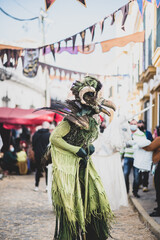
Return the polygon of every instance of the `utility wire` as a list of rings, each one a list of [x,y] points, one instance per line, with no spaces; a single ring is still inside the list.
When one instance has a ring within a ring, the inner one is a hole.
[[[32,11],[26,8],[22,5],[16,0],[14,0],[15,3],[26,11],[31,13],[34,14]]]
[[[36,17],[28,19],[23,19],[17,18],[9,14],[1,8],[0,7],[0,11],[1,11],[6,15],[9,17],[19,21],[30,21],[35,20],[40,18],[38,17]]]

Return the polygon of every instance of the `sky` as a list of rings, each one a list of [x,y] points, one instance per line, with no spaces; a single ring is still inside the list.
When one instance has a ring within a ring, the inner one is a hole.
[[[45,44],[50,44],[71,36],[81,31],[99,21],[127,3],[127,0],[116,0],[112,1],[108,0],[86,0],[87,7],[86,8],[76,0],[56,0],[47,12],[47,16],[45,22]],[[26,43],[26,40],[30,40],[39,45],[39,46],[43,45],[42,26],[39,20],[21,22],[8,17],[4,13],[0,12],[0,27],[1,31],[0,38],[0,42],[14,44],[18,45],[23,44],[23,47]],[[111,60],[112,51],[109,53],[102,54],[100,47],[97,47],[94,53],[87,56],[79,53],[78,56],[72,55],[68,53],[57,54],[55,63],[52,56],[47,56],[47,62],[56,66],[62,67],[78,71],[92,72],[94,73],[101,74],[105,72],[105,64]],[[14,17],[26,19],[40,16],[40,11],[41,9],[45,10],[45,0],[0,0],[0,7],[5,11]],[[116,37],[115,36],[114,27],[110,26],[110,18],[105,25],[104,31],[102,35],[96,29],[95,41],[102,41]],[[77,44],[81,44],[79,36],[76,42]]]

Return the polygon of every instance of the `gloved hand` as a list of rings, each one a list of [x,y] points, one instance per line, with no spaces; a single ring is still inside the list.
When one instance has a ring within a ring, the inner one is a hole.
[[[90,146],[89,144],[89,149],[87,149],[86,153],[87,151],[87,154],[91,155],[95,152],[95,148],[93,144],[91,144]]]
[[[78,152],[76,154],[77,156],[83,158],[87,157],[87,152],[82,148],[80,148]]]
[[[77,156],[82,158],[80,162],[82,162],[83,165],[86,169],[88,157],[87,154],[87,153],[83,148],[79,148],[81,149],[76,153]]]

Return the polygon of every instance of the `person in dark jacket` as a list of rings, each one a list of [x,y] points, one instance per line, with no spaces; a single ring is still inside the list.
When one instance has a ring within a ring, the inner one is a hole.
[[[44,154],[48,144],[49,144],[50,131],[49,130],[50,124],[46,121],[42,123],[42,128],[35,132],[32,138],[32,147],[34,152],[35,160],[35,166],[36,170],[35,179],[35,189],[33,190],[37,191],[39,190],[39,186],[40,178],[42,175],[42,170],[41,159],[43,155]],[[47,168],[45,168],[46,182],[46,190],[47,188]]]
[[[10,145],[9,150],[5,152],[2,160],[2,169],[5,171],[10,173],[11,174],[12,172],[16,172],[18,175],[19,171],[17,163],[17,157],[14,151],[14,149],[13,145]]]

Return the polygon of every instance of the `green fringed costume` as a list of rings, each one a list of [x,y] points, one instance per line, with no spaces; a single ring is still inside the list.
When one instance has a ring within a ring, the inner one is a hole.
[[[50,136],[51,148],[51,154],[53,166],[52,199],[56,214],[56,225],[54,239],[63,240],[106,240],[110,234],[111,225],[113,218],[113,214],[111,210],[102,184],[100,178],[95,169],[91,157],[93,147],[92,143],[98,136],[98,124],[94,117],[94,115],[102,111],[109,115],[110,113],[101,106],[103,105],[115,109],[114,104],[111,102],[98,97],[98,93],[102,86],[100,82],[96,79],[91,77],[86,77],[83,82],[76,81],[71,88],[73,94],[75,95],[75,100],[69,101],[69,100],[64,104],[56,102],[52,110],[59,111],[64,114],[65,118],[55,129]],[[86,153],[85,157],[78,154],[80,152]]]

